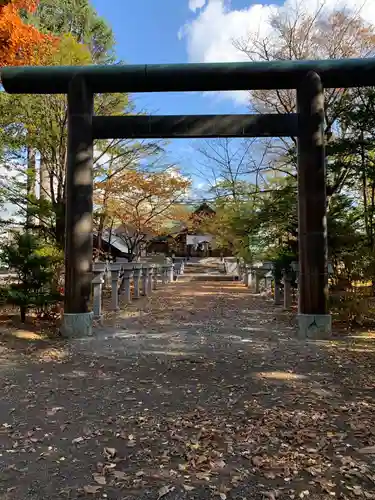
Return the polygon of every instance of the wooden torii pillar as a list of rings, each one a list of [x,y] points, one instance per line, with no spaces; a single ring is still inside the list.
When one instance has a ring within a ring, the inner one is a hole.
[[[328,290],[327,247],[326,206],[326,164],[324,140],[324,92],[320,76],[315,72],[309,72],[297,88],[298,138],[297,146],[298,168],[298,231],[299,253],[299,292],[300,296],[298,316],[299,330],[300,335],[304,337],[323,336],[329,335],[331,331],[331,316],[328,312],[327,300]]]

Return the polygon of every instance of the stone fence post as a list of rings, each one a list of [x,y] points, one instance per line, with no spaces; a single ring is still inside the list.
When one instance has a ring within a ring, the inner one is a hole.
[[[102,297],[103,289],[105,281],[105,277],[108,272],[108,267],[106,262],[93,262],[93,278],[92,282],[93,292],[93,311],[95,319],[101,320],[102,312]]]
[[[256,269],[255,272],[255,293],[258,294],[260,293],[260,275],[258,271]]]
[[[251,270],[248,264],[245,264],[243,270],[243,281],[245,286],[248,287],[249,287],[249,276],[251,272]]]
[[[178,280],[178,276],[182,274],[181,269],[182,271],[182,262],[178,262],[174,264],[173,275],[174,280],[176,281]]]
[[[104,281],[104,288],[106,289],[110,289],[112,284],[111,277],[112,279],[110,266],[111,264],[110,262],[107,258],[105,264]]]
[[[153,276],[153,282],[152,287],[153,285],[153,290],[156,290],[158,286],[158,276],[161,271],[160,265],[159,264],[155,264],[155,266]]]
[[[161,267],[161,277],[162,283],[163,285],[167,284],[168,280],[167,272],[169,267],[169,265],[167,264],[162,264]]]
[[[142,275],[142,294],[143,296],[147,296],[148,294],[148,290],[149,270],[149,264],[143,262],[142,265],[142,271],[141,269]]]
[[[284,308],[285,310],[289,310],[291,308],[292,304],[292,294],[291,277],[289,273],[284,273],[284,279],[283,277],[284,287]]]
[[[174,279],[174,264],[172,263],[168,263],[166,266],[167,282],[172,283]]]
[[[120,272],[122,269],[122,264],[118,263],[111,263],[110,265],[111,277],[111,291],[112,305],[112,309],[113,311],[117,311],[120,309],[119,304],[119,298],[118,287]]]
[[[124,298],[125,303],[127,304],[131,303],[132,299],[131,292],[130,284],[131,286],[131,279],[133,276],[133,268],[134,264],[132,263],[124,263],[126,264],[122,264],[123,268],[123,273],[122,282],[120,288],[120,292],[121,294]]]
[[[151,295],[152,294],[153,284],[153,276],[155,272],[155,265],[150,263],[147,269],[148,274],[147,285],[146,293],[147,295]]]
[[[281,305],[282,301],[281,292],[281,286],[279,281],[275,279],[274,284],[274,305]]]
[[[255,273],[253,269],[249,266],[248,273],[248,285],[247,285],[250,291],[252,292],[254,291],[255,277]]]
[[[102,321],[102,293],[104,281],[104,272],[102,273],[97,273],[92,282],[93,288],[93,307],[94,319],[99,320],[100,324]]]
[[[140,297],[140,281],[142,270],[142,263],[135,262],[133,266],[133,286],[134,284],[133,293],[133,298],[135,299],[139,299]]]

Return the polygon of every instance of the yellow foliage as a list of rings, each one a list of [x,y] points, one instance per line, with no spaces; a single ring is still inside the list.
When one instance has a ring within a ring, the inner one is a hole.
[[[46,65],[56,66],[59,65],[70,65],[74,66],[81,65],[88,65],[92,63],[92,57],[89,48],[85,45],[77,41],[71,33],[62,35],[56,50],[49,54],[49,58],[45,61]]]
[[[96,188],[95,203],[105,212],[107,217],[122,225],[130,225],[134,231],[155,234],[160,233],[169,221],[178,220],[182,212],[177,205],[190,186],[190,180],[178,175],[172,175],[167,171],[163,173],[147,173],[138,171],[134,169],[127,169],[107,180],[96,182]]]

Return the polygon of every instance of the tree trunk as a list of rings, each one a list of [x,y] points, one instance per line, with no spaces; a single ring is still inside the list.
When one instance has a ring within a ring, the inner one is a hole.
[[[102,238],[105,227],[106,220],[107,218],[107,214],[106,214],[109,195],[109,194],[105,188],[105,191],[103,197],[103,202],[102,209],[99,220],[99,224],[97,238],[97,248],[99,256],[101,255],[102,249]],[[112,220],[111,227],[111,232],[113,228],[113,218]]]
[[[28,146],[27,157],[27,195],[26,224],[26,228],[29,229],[34,224],[35,220],[33,213],[35,206],[35,196],[36,174],[36,159],[35,150]]]
[[[46,200],[51,201],[51,185],[49,172],[47,166],[45,159],[42,155],[40,159],[39,180],[40,189],[40,193],[39,197],[41,201],[43,199]]]
[[[105,224],[106,216],[105,212],[101,212],[99,220],[99,224],[97,236],[97,250],[99,258],[100,258],[102,251],[102,244],[104,228]]]

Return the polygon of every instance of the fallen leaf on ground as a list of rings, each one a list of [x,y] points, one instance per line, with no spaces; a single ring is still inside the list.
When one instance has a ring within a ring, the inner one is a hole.
[[[53,408],[49,410],[48,409],[46,413],[47,415],[48,416],[54,416],[59,410],[63,410],[65,408],[61,407],[53,407]]]
[[[88,494],[95,494],[99,492],[102,487],[103,486],[92,485],[88,485],[83,487],[84,492]]]
[[[104,476],[99,473],[94,473],[93,476],[94,481],[101,485],[105,485],[106,483],[106,478]]]
[[[106,457],[111,459],[115,457],[117,452],[118,451],[114,448],[110,448],[106,447],[104,449],[104,454]]]
[[[225,467],[226,465],[224,461],[225,460],[218,460],[214,462],[210,462],[211,467],[215,469],[221,469]]]
[[[199,472],[196,475],[197,479],[205,480],[208,481],[210,480],[210,476],[209,473]]]
[[[169,485],[166,485],[159,489],[158,494],[158,500],[165,496],[166,495],[171,492],[176,488]]]
[[[130,477],[124,472],[122,471],[113,471],[113,476],[118,480],[124,480]]]
[[[83,437],[80,437],[76,438],[72,440],[72,444],[78,444],[84,441],[84,438]]]
[[[113,469],[115,469],[117,465],[116,463],[108,463],[103,466],[102,473],[105,473],[112,470]],[[100,469],[99,472],[101,472]]]

